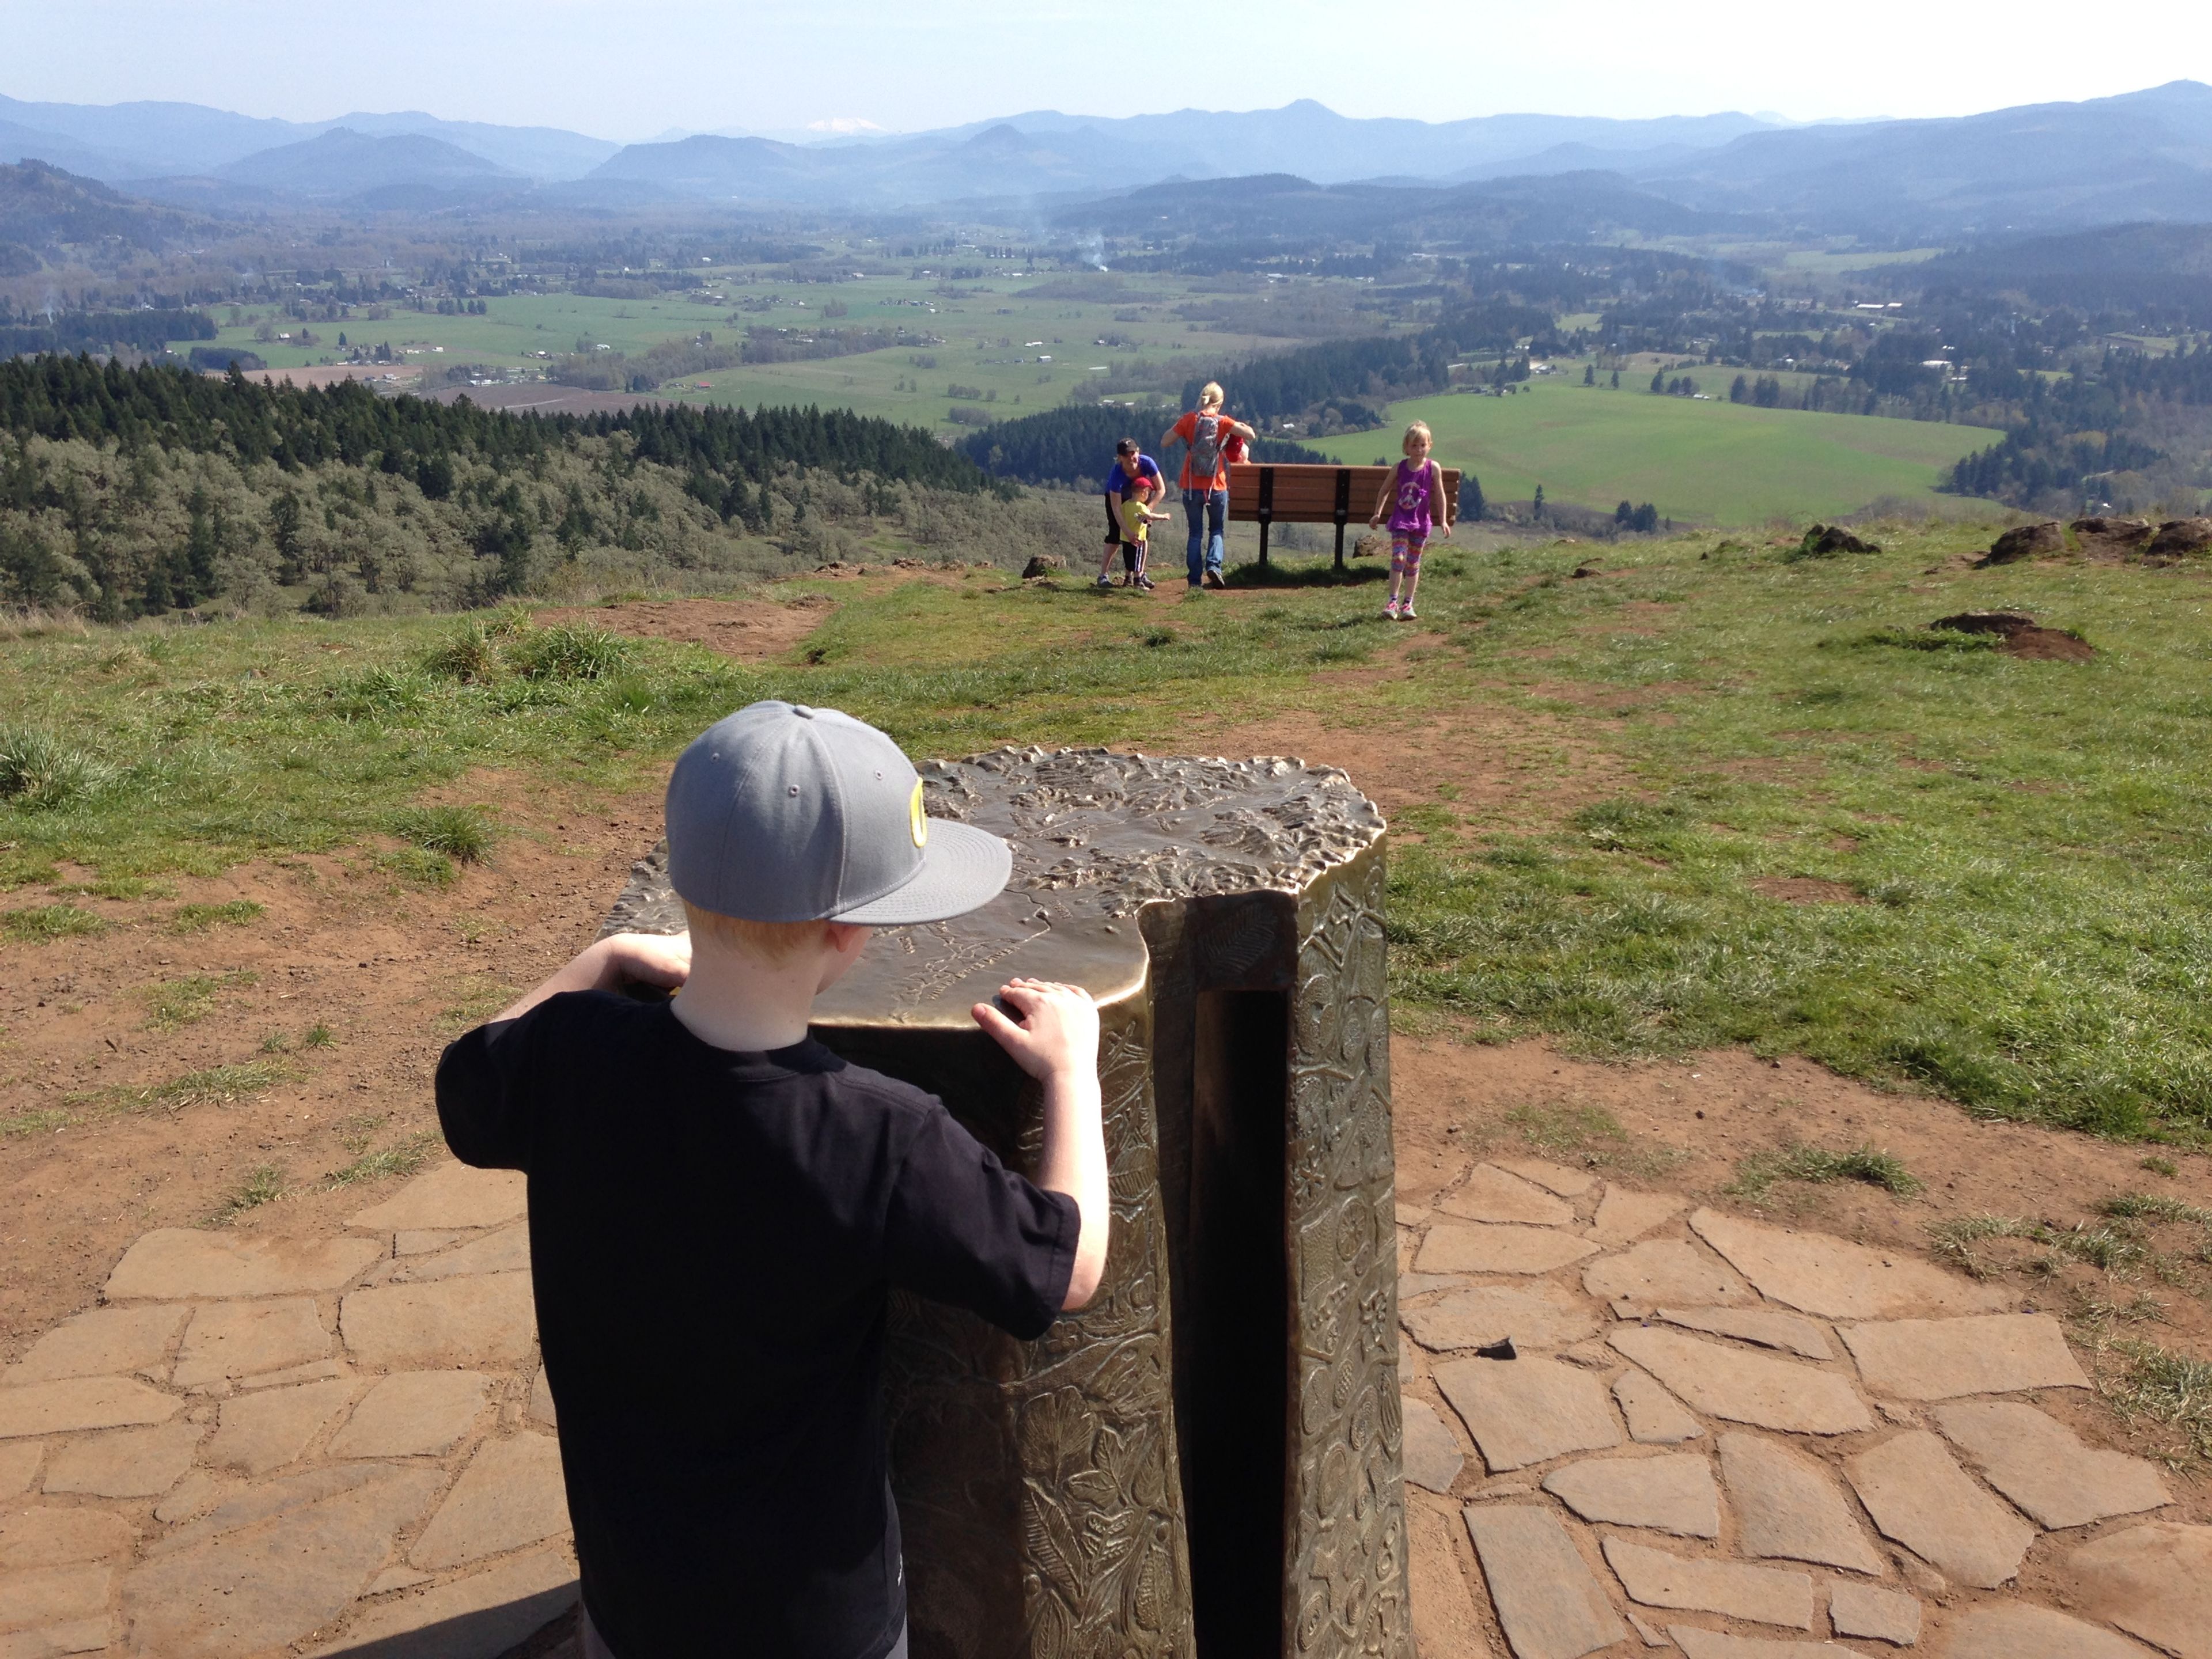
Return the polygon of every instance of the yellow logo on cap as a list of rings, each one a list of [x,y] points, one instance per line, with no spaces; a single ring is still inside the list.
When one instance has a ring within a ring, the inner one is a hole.
[[[927,819],[924,810],[922,782],[917,778],[910,799],[909,807],[911,832],[914,843],[918,848],[925,847],[927,837]]]

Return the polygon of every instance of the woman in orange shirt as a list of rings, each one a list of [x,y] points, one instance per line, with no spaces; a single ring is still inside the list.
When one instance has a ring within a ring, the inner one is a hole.
[[[1161,447],[1179,440],[1187,446],[1180,480],[1188,531],[1187,554],[1188,591],[1195,594],[1206,587],[1223,588],[1224,529],[1228,501],[1228,442],[1233,434],[1249,443],[1257,434],[1253,428],[1231,419],[1223,411],[1224,392],[1219,384],[1209,382],[1201,390],[1197,410],[1185,413],[1162,437]]]

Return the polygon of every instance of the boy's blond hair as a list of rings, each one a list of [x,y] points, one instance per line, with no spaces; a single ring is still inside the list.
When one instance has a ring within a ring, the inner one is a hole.
[[[1198,400],[1200,409],[1217,408],[1222,404],[1224,399],[1224,393],[1221,386],[1215,382],[1208,382],[1201,389]]]
[[[771,967],[781,963],[821,939],[829,923],[822,920],[787,922],[760,921],[733,917],[697,907],[686,899],[683,903],[695,942],[702,934],[757,962]]]
[[[1434,442],[1432,431],[1425,422],[1417,420],[1411,422],[1406,429],[1401,443],[1401,453],[1410,448],[1416,434],[1429,441],[1432,449]]]

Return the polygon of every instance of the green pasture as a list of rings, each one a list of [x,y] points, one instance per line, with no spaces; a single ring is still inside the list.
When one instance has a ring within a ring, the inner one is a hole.
[[[1834,517],[1887,498],[1927,499],[1954,461],[2000,439],[1994,430],[1960,425],[1752,407],[1725,401],[1735,370],[1684,368],[1713,395],[1711,402],[1650,393],[1646,380],[1615,389],[1582,386],[1577,366],[1568,365],[1559,376],[1529,381],[1516,395],[1501,398],[1457,393],[1392,404],[1384,430],[1316,442],[1315,449],[1356,464],[1397,453],[1397,434],[1413,419],[1426,420],[1435,433],[1439,459],[1474,471],[1492,499],[1527,501],[1541,483],[1547,498],[1609,511],[1622,499],[1651,502],[1674,520],[1726,526],[1762,523],[1776,516]]]
[[[451,879],[449,845],[498,860],[510,836],[541,834],[521,798],[609,798],[652,786],[684,740],[730,708],[766,695],[853,709],[921,753],[962,753],[1004,743],[1212,748],[1241,710],[1298,710],[1353,738],[1437,733],[1468,710],[1492,733],[1482,765],[1525,780],[1509,797],[1478,799],[1450,778],[1397,815],[1389,917],[1397,1018],[1479,1042],[1542,1033],[1581,1053],[1667,1054],[1723,1043],[1804,1055],[1884,1087],[1930,1091],[1982,1113],[2203,1145],[2212,1136],[2212,902],[2202,829],[2212,805],[2212,662],[2203,646],[2212,572],[2070,563],[1965,568],[1997,528],[1916,520],[1865,526],[1883,552],[1801,561],[1794,537],[1700,532],[1611,549],[1598,580],[1567,580],[1588,544],[1437,550],[1412,627],[1380,621],[1373,572],[1333,580],[1322,559],[1235,571],[1227,599],[1095,592],[1077,574],[1030,585],[984,568],[908,581],[817,585],[839,603],[782,660],[740,665],[687,646],[441,617],[33,629],[0,645],[0,915],[34,975],[87,927],[171,925],[167,910],[110,921],[97,907],[151,893],[163,872],[354,846],[398,887]],[[1964,608],[2021,608],[2094,644],[2092,662],[2023,661],[1926,624]],[[1606,796],[1553,793],[1570,756],[1619,780]],[[453,783],[475,770],[514,781],[485,793],[453,811]],[[1830,902],[1785,902],[1762,883],[1809,878]],[[1343,670],[1383,660],[1409,667],[1345,691]]]

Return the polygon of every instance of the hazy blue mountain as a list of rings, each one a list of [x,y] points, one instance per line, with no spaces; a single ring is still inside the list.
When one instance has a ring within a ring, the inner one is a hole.
[[[1819,228],[1863,234],[1932,237],[2145,220],[2212,220],[2212,87],[2183,80],[2146,91],[2080,102],[2018,106],[1968,117],[1755,133],[1712,151],[1630,170],[1651,191],[1701,207],[1767,211]]]
[[[0,118],[0,164],[37,160],[84,177],[119,176],[119,170],[127,170],[130,164],[125,158],[89,148],[65,136]]]
[[[307,141],[259,152],[216,170],[218,180],[273,191],[306,200],[343,200],[381,191],[384,200],[370,204],[404,207],[416,204],[405,192],[424,189],[480,194],[526,182],[520,174],[445,141],[416,134],[373,137],[341,126]]]
[[[517,173],[547,183],[581,178],[623,148],[617,143],[556,128],[504,126],[484,123],[441,119],[418,111],[385,114],[354,113],[343,116],[330,125],[375,137],[415,134],[444,141]]]
[[[93,243],[115,237],[129,246],[157,249],[174,241],[207,234],[205,222],[129,198],[94,179],[77,176],[35,160],[16,165],[0,165],[0,241],[41,250],[56,245]]]

